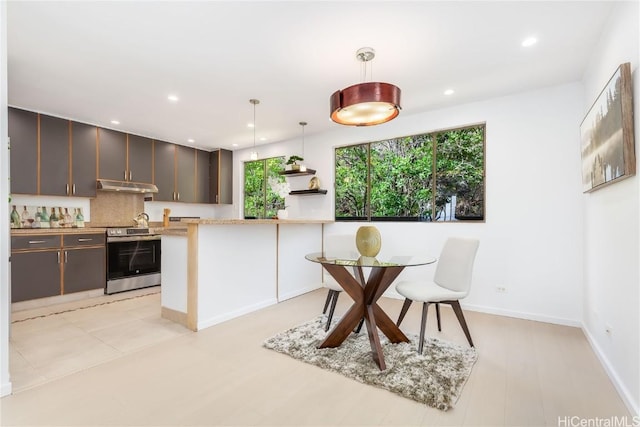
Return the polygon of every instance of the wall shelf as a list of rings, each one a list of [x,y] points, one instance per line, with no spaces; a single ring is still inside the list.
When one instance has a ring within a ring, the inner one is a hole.
[[[317,170],[307,168],[305,171],[295,170],[290,170],[280,171],[279,173],[280,175],[291,176],[292,176],[315,175],[316,171]]]
[[[306,190],[294,190],[289,193],[289,195],[314,195],[321,194],[323,195],[327,193],[327,189],[308,189]]]

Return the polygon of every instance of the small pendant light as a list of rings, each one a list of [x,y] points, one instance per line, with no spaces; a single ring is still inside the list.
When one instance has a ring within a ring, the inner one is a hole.
[[[256,149],[256,105],[260,103],[260,101],[256,99],[250,99],[249,101],[253,106],[253,150],[250,155],[250,159],[253,160],[257,160],[258,158],[258,153]]]
[[[304,151],[305,137],[305,133],[304,128],[307,124],[307,122],[302,121],[298,123],[302,128],[302,147],[301,156],[303,160],[301,161],[304,161]],[[304,172],[307,170],[305,165],[301,163],[300,168],[300,172]]]

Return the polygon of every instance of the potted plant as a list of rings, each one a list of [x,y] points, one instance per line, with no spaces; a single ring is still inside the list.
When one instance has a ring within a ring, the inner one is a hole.
[[[289,168],[289,170],[295,171],[300,170],[300,165],[296,162],[305,160],[301,157],[296,155],[291,155],[293,156],[290,156],[286,163],[286,164]]]

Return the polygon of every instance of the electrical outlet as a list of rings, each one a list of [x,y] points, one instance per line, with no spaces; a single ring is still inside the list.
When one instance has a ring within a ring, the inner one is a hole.
[[[507,288],[503,286],[497,286],[496,288],[496,292],[501,293],[505,293],[507,292]]]

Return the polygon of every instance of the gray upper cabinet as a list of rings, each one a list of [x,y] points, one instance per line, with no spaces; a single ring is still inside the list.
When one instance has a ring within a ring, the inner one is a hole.
[[[99,148],[99,177],[103,179],[120,180],[120,181],[127,180],[128,177],[126,165],[127,148],[127,135],[121,132],[103,128],[98,128]]]
[[[153,158],[153,142],[151,139],[135,135],[128,134],[128,163],[127,180],[136,182],[151,183],[153,178],[152,176]]]
[[[210,153],[203,150],[196,150],[196,203],[209,203],[210,189]]]
[[[69,120],[66,120],[40,114],[40,194],[46,195],[65,196],[70,195],[71,191],[69,183],[69,145],[70,141],[69,126]]]
[[[38,156],[38,118],[36,113],[13,108],[8,108],[8,132],[10,139],[10,171],[10,192],[18,194],[37,194],[38,188],[37,178]]]
[[[220,149],[210,153],[210,202],[218,204],[233,204],[233,152],[228,150]]]
[[[195,176],[196,164],[196,153],[194,148],[176,145],[176,165],[177,201],[192,203],[196,202],[196,194],[195,190],[196,184]]]
[[[154,160],[153,167],[153,182],[158,188],[158,193],[153,194],[153,201],[175,201],[175,145],[170,143],[154,140],[153,145]]]
[[[72,152],[71,160],[72,164],[71,173],[71,194],[75,196],[86,197],[96,197],[96,181],[97,175],[96,170],[97,142],[97,131],[96,127],[82,123],[75,122],[71,122],[71,130]]]

